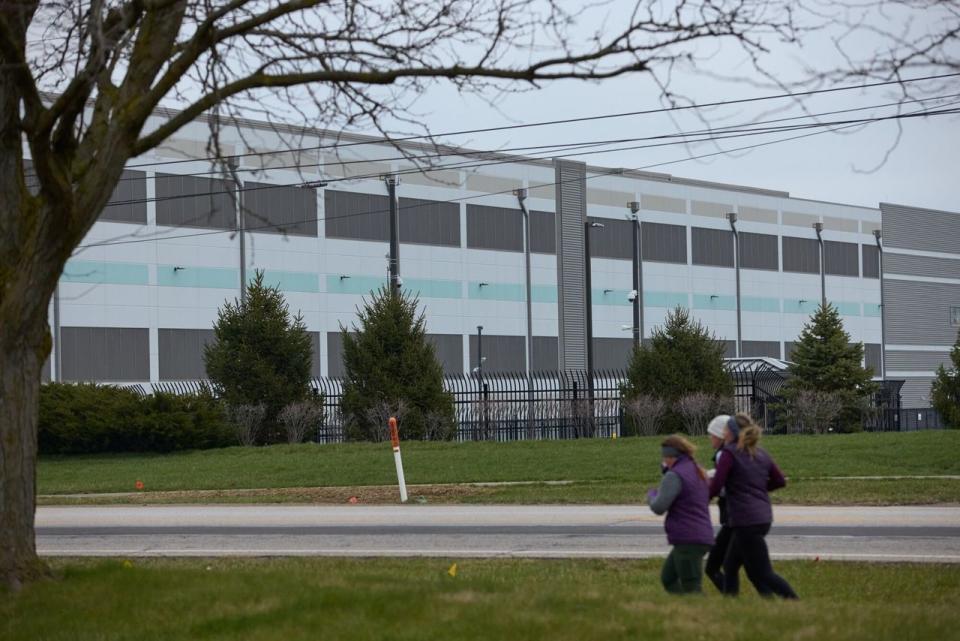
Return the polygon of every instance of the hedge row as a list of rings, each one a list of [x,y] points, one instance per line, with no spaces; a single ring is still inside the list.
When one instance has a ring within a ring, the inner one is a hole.
[[[39,417],[39,449],[41,454],[69,454],[111,452],[167,452],[176,450],[216,448],[236,444],[236,437],[225,416],[221,402],[208,393],[181,396],[161,393],[143,397],[129,389],[89,384],[65,384],[51,383],[41,386]]]

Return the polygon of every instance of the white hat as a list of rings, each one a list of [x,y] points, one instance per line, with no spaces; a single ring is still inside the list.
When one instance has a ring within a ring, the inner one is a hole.
[[[707,432],[711,435],[721,439],[724,439],[727,423],[731,417],[728,415],[718,415],[712,419],[708,425]]]

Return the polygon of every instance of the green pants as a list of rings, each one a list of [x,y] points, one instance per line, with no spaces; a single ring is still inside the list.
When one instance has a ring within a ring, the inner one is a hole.
[[[675,545],[667,557],[663,566],[661,574],[661,581],[664,587],[668,592],[676,594],[702,593],[703,563],[703,558],[711,548],[707,545]]]

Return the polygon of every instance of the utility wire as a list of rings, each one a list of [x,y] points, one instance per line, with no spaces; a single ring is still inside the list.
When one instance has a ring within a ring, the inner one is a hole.
[[[393,138],[389,137],[346,143],[338,143],[273,151],[254,152],[232,155],[231,158],[241,158],[349,147],[376,144],[393,144],[435,137],[485,133],[592,121],[617,118],[692,110],[791,98],[804,97],[832,93],[942,79],[960,76],[960,72],[951,73],[846,86],[786,93],[697,104],[683,105],[627,112],[612,113],[553,120],[444,132],[436,134],[424,134]],[[152,167],[201,161],[217,161],[218,157],[208,157],[166,161],[161,161],[127,165],[127,168]]]
[[[626,170],[615,169],[586,176],[585,180],[614,175],[620,175],[625,171],[640,171],[742,151],[746,151],[823,134],[844,130],[883,120],[912,117],[924,117],[928,115],[948,115],[960,112],[958,109],[944,109],[936,112],[919,111],[880,119],[867,119],[808,133],[750,145],[708,153],[688,156],[683,158],[641,166]],[[214,230],[193,233],[95,243],[77,246],[78,250],[87,248],[197,237],[227,233],[234,234],[238,229]],[[302,224],[306,222],[315,222],[368,215],[382,214],[389,210],[379,209],[366,212],[320,217],[310,220],[278,225],[273,224],[256,227],[247,227],[244,231],[255,231],[259,229],[275,230],[282,227]],[[460,202],[497,195],[510,194],[514,190],[501,190],[503,191],[459,197],[436,202],[447,203]],[[537,185],[537,187],[559,186],[566,180]],[[959,103],[950,103],[944,107],[950,107]],[[517,159],[508,162],[523,162]],[[413,206],[399,208],[402,210]]]
[[[655,136],[561,143],[481,150],[467,150],[428,154],[416,156],[397,156],[336,161],[335,165],[340,166],[369,163],[384,163],[394,161],[412,161],[438,159],[448,157],[494,156],[521,151],[533,152],[543,150],[562,151],[572,149],[582,149],[605,145],[648,140],[668,139],[707,134],[722,133],[740,130],[751,131],[758,125],[771,124],[803,119],[810,119],[847,113],[941,100],[960,96],[960,94],[949,94],[944,95],[879,104],[751,122],[740,125],[721,125],[704,129],[670,134],[660,134]],[[295,169],[319,168],[323,163],[231,169],[232,174]],[[179,177],[201,177],[212,176],[221,177],[225,175],[221,169],[211,171],[170,174]],[[119,177],[118,182],[142,180],[141,176]],[[358,180],[354,176],[349,180]]]

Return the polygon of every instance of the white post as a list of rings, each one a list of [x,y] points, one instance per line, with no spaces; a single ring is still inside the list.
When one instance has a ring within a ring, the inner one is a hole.
[[[392,417],[389,420],[389,424],[397,474],[400,493],[401,502],[404,503],[408,500],[403,468],[399,444],[399,438],[396,418]]]

